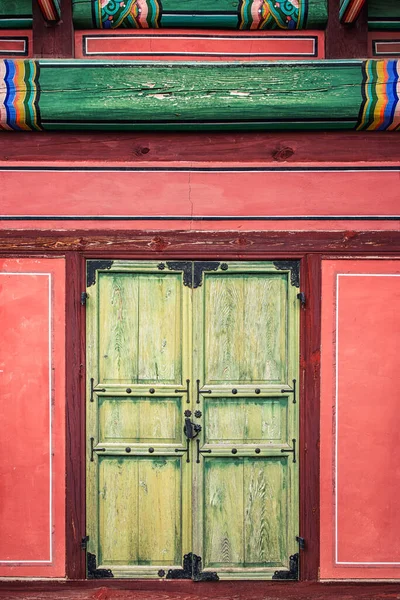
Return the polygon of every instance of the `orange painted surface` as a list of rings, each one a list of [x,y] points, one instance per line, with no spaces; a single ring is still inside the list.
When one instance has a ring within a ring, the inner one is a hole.
[[[176,30],[143,32],[143,31],[116,32],[104,31],[89,31],[75,31],[76,58],[103,58],[112,59],[172,61],[177,60],[216,61],[282,60],[295,59],[302,60],[324,58],[324,33],[320,31],[294,32],[233,32],[216,30],[211,33],[187,30]]]
[[[321,448],[321,579],[400,579],[400,525],[398,505],[400,494],[400,464],[398,459],[399,419],[397,390],[400,365],[400,261],[388,260],[327,260],[323,262],[322,321]]]
[[[78,171],[74,170],[50,171],[0,171],[0,185],[3,193],[1,214],[7,216],[41,215],[49,217],[50,223],[43,221],[36,223],[22,221],[24,227],[54,227],[59,225],[50,216],[144,216],[155,217],[168,215],[186,217],[187,221],[127,222],[123,220],[114,221],[75,221],[63,222],[63,227],[79,228],[179,229],[192,228],[221,229],[220,222],[191,222],[191,216],[273,216],[277,221],[257,223],[253,221],[230,222],[229,228],[264,229],[336,229],[347,228],[360,229],[399,228],[399,221],[382,222],[377,225],[358,221],[307,221],[279,222],[279,217],[303,217],[363,215],[367,217],[400,215],[398,196],[399,171],[371,171],[258,170],[263,165],[255,165],[249,170],[222,169],[214,162],[211,170],[208,164],[188,172],[165,170],[144,170]],[[0,220],[0,228],[21,227],[21,223]]]
[[[65,573],[65,356],[65,275],[63,259],[33,259],[0,259],[0,393],[2,408],[0,415],[0,532],[0,576],[64,577]]]

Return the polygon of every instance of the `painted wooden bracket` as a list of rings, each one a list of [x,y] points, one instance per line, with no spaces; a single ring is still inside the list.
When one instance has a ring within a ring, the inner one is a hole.
[[[353,24],[357,19],[362,9],[366,2],[366,0],[341,0],[340,5],[340,21],[344,24]]]
[[[60,21],[61,15],[60,0],[37,0],[44,19],[50,23],[54,23]]]

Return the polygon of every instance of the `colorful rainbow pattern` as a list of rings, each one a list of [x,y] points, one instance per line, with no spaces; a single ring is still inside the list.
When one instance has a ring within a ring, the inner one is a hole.
[[[239,13],[239,21],[238,28],[243,30],[282,29],[292,30],[305,28],[307,19],[308,7],[308,0],[240,0],[238,11]]]
[[[41,130],[40,119],[40,114],[38,104],[40,90],[38,81],[39,73],[38,61],[30,60],[0,60],[0,130]]]
[[[367,60],[363,66],[363,79],[362,90],[363,102],[360,111],[358,130],[386,130],[391,131],[400,130],[400,60]]]
[[[92,0],[92,12],[94,25],[96,28],[113,29],[120,27],[143,29],[159,27],[162,9],[160,0]]]
[[[367,0],[341,0],[340,7],[340,20],[342,23],[349,24],[354,23],[357,19],[366,1]]]
[[[60,19],[60,0],[37,0],[42,13],[44,19],[49,22],[58,22]]]

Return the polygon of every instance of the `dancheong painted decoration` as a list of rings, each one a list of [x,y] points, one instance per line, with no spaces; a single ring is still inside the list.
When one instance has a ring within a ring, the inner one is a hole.
[[[400,62],[395,60],[376,60],[332,61],[300,63],[178,63],[172,64],[128,62],[120,63],[91,61],[5,60],[0,63],[0,71],[3,82],[0,88],[0,129],[5,130],[35,130],[96,129],[133,130],[164,129],[187,130],[240,129],[264,130],[283,129],[319,129],[398,130],[400,125],[399,79]],[[294,88],[291,94],[285,93],[288,88]],[[121,88],[130,93],[121,94]]]
[[[113,29],[118,27],[142,29],[164,27],[185,27],[224,28],[250,30],[265,29],[281,29],[285,30],[321,28],[327,23],[327,0],[222,0],[216,4],[213,0],[188,0],[184,3],[173,0],[124,0],[120,2],[113,0],[73,0],[74,22],[77,28]]]

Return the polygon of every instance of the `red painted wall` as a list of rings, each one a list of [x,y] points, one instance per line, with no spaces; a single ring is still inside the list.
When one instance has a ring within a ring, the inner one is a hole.
[[[322,297],[321,461],[321,560],[320,573],[322,579],[394,579],[400,577],[400,524],[398,502],[400,495],[400,464],[398,459],[399,417],[397,388],[400,369],[400,260],[327,260],[323,262]]]
[[[2,192],[1,216],[48,216],[48,221],[20,221],[0,220],[0,229],[23,228],[60,228],[60,221],[51,220],[51,216],[85,216],[90,219],[83,221],[71,220],[62,222],[62,228],[115,229],[188,229],[209,230],[221,229],[272,230],[301,230],[354,229],[361,230],[398,229],[400,216],[398,187],[399,169],[381,170],[372,165],[365,171],[338,167],[338,171],[304,166],[294,169],[280,170],[261,163],[244,165],[240,167],[205,163],[193,165],[178,163],[175,167],[149,163],[140,167],[129,165],[114,165],[110,171],[99,165],[72,168],[62,166],[59,162],[46,168],[14,167],[10,170],[0,164],[0,185]],[[221,215],[237,217],[246,216],[273,216],[273,221],[191,221],[191,216],[204,217]],[[153,220],[125,221],[122,216],[148,216],[152,218],[167,215],[183,217],[183,221]],[[355,215],[366,217],[366,221],[326,220],[313,220],[319,216],[351,217]],[[96,221],[89,218],[102,215],[117,216],[119,221]],[[374,217],[392,217],[397,216],[399,220],[374,220]],[[279,220],[279,216],[293,217],[293,220]]]
[[[65,275],[63,259],[0,259],[0,396],[1,400],[0,423],[0,576],[63,577],[65,573],[65,353]]]

